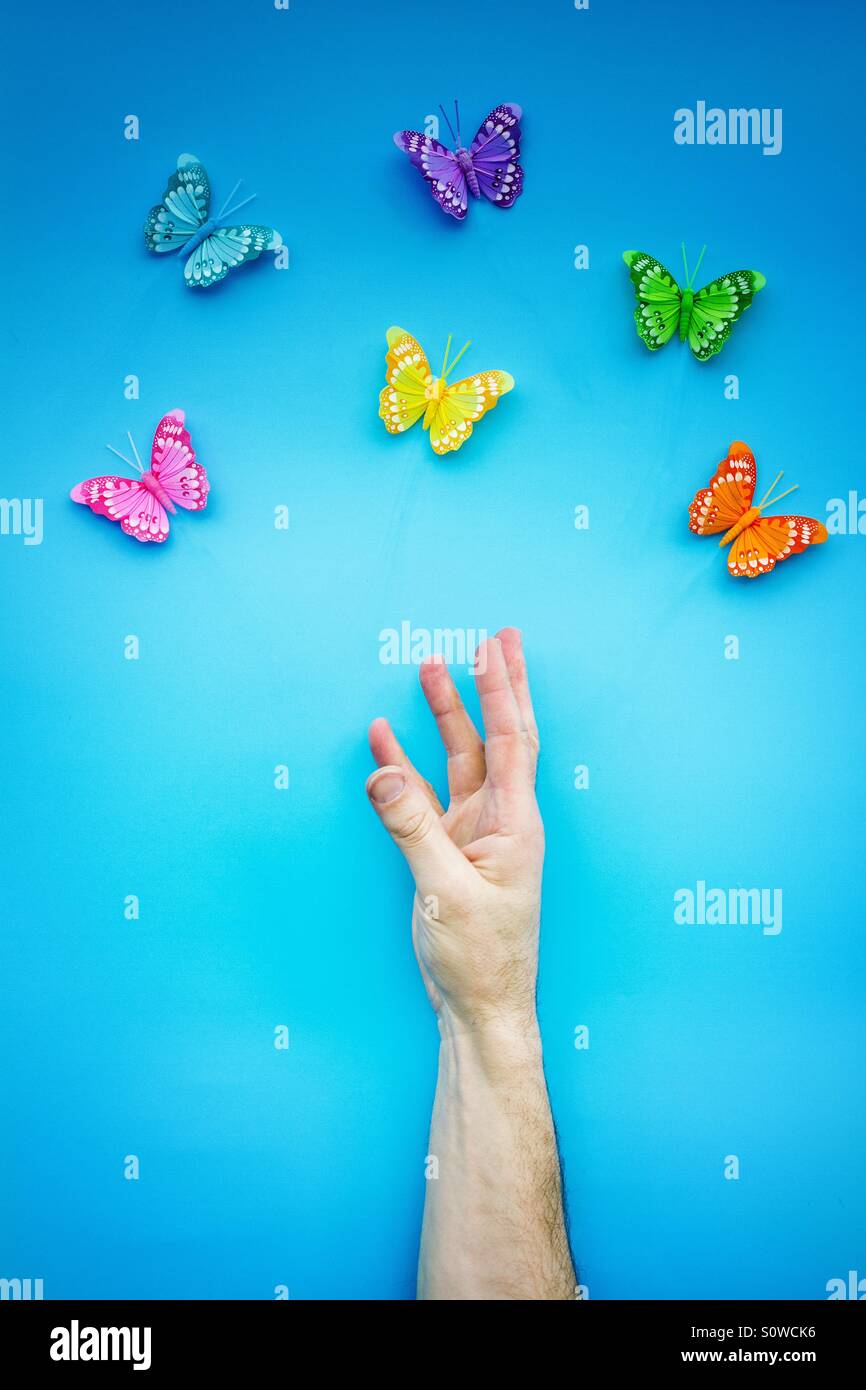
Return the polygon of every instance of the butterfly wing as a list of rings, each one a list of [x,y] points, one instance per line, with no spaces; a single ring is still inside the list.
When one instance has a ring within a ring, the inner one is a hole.
[[[420,171],[430,185],[432,195],[444,211],[458,220],[465,219],[468,204],[466,179],[455,154],[439,142],[420,132],[404,130],[394,133],[394,142]]]
[[[623,258],[628,267],[638,302],[634,315],[638,335],[650,350],[657,350],[666,344],[678,327],[682,298],[680,289],[671,273],[657,260],[646,253],[638,251],[625,251]]]
[[[169,519],[167,511],[152,493],[142,489],[143,496],[136,501],[127,516],[121,520],[122,529],[141,542],[163,542],[169,533]]]
[[[472,433],[474,422],[496,406],[500,397],[514,387],[514,379],[506,372],[495,370],[482,372],[447,387],[431,416],[429,423],[430,444],[439,455],[459,449]]]
[[[183,153],[178,159],[176,172],[171,176],[161,202],[154,206],[148,215],[144,230],[145,243],[149,250],[160,253],[178,250],[207,221],[210,199],[210,187],[207,174],[197,157]]]
[[[210,486],[204,467],[196,461],[189,434],[184,425],[184,411],[176,409],[167,413],[156,428],[151,453],[151,471],[172,502],[186,509],[196,510],[205,509]]]
[[[393,139],[396,146],[406,154],[414,166],[423,172],[422,155],[428,158],[432,155],[438,157],[447,156],[449,152],[447,148],[429,136],[420,132],[408,130],[403,130],[394,133]]]
[[[386,386],[380,393],[379,414],[390,433],[402,432],[411,427],[425,411],[428,401],[426,393],[432,379],[429,363],[419,343],[410,334],[398,327],[392,327],[387,330],[388,352],[386,356]]]
[[[523,170],[518,162],[521,135],[519,122],[522,116],[522,108],[514,103],[504,103],[493,109],[478,129],[469,151],[482,194],[497,206],[503,208],[511,207],[522,191],[523,183]]]
[[[828,539],[828,533],[824,525],[816,520],[803,516],[783,515],[761,517],[739,534],[731,544],[728,555],[728,569],[732,576],[753,579],[769,572],[779,563],[792,554],[800,553],[811,545],[820,544]]]
[[[273,250],[282,245],[281,235],[274,229],[259,225],[244,224],[238,226],[218,228],[201,243],[187,259],[184,269],[184,276],[187,286],[193,288],[206,288],[223,280],[230,270],[248,261],[254,260],[265,250]]]
[[[689,509],[689,527],[696,535],[709,535],[730,529],[751,507],[756,485],[756,462],[750,449],[742,441],[735,441],[730,445],[727,458],[721,461],[706,487],[697,492]]]
[[[723,276],[704,287],[695,295],[689,324],[688,339],[693,354],[701,361],[705,361],[719,352],[730,335],[733,324],[750,305],[754,296],[767,282],[760,272],[741,270]]]
[[[120,523],[123,530],[140,541],[161,543],[166,539],[169,529],[168,515],[160,503],[138,480],[106,475],[90,479],[77,485],[70,493],[72,500],[89,506],[93,512]]]

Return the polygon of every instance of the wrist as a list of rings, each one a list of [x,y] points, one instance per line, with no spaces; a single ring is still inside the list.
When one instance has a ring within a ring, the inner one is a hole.
[[[441,1041],[440,1052],[440,1069],[456,1069],[477,1073],[493,1084],[515,1078],[515,1073],[542,1069],[541,1037],[534,1007],[485,1017],[464,1018],[455,1016],[446,1006],[441,1009],[438,1016]]]

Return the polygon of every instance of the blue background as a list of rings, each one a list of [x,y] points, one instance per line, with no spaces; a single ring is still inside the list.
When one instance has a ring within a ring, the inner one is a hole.
[[[539,791],[548,837],[539,1003],[577,1258],[592,1298],[826,1297],[826,1280],[865,1268],[863,1094],[864,536],[840,536],[753,586],[730,581],[719,548],[688,534],[685,507],[736,437],[753,446],[764,486],[784,467],[801,511],[824,518],[828,499],[865,486],[862,455],[862,10],[849,3],[616,4],[397,5],[293,0],[290,12],[217,0],[204,8],[157,4],[19,7],[2,103],[14,147],[7,164],[3,496],[45,498],[44,544],[0,536],[4,675],[0,762],[8,810],[3,869],[0,1276],[44,1277],[46,1297],[273,1298],[412,1298],[437,1037],[410,950],[410,877],[365,801],[367,721],[386,712],[418,765],[442,788],[444,760],[413,669],[379,662],[379,630],[390,627],[523,628],[543,743]],[[140,229],[182,150],[203,159],[218,207],[239,176],[291,248],[287,274],[260,260],[205,296],[184,289],[178,260],[147,255]],[[413,330],[438,365],[447,332],[474,340],[466,366],[507,368],[518,384],[459,454],[439,461],[420,430],[391,439],[376,416],[388,324]],[[499,100],[523,104],[525,194],[508,214],[473,203],[464,226],[444,218],[390,137],[457,96],[468,135]],[[680,239],[708,250],[699,282],[741,265],[762,269],[768,283],[719,359],[701,366],[677,343],[651,357],[635,336],[624,247],[649,249],[678,273]],[[206,513],[179,515],[163,548],[142,546],[68,500],[69,486],[110,467],[104,441],[146,449],[161,413],[180,405],[213,488]],[[784,108],[783,152],[674,145],[672,113],[696,104]],[[673,893],[697,882],[783,888],[784,928],[675,926]],[[573,790],[574,765],[590,766],[590,790]],[[140,1181],[123,1179],[124,1155],[139,1155]],[[124,920],[124,897],[140,895],[140,921]],[[590,247],[590,270],[573,269],[575,244]],[[740,376],[740,400],[724,399],[725,374]],[[740,1181],[723,1180],[727,1154],[740,1157]],[[123,398],[128,373],[141,377],[140,401]],[[142,122],[137,144],[122,137],[128,113]],[[590,506],[590,530],[573,528],[575,505]],[[125,635],[140,637],[140,660],[123,659]],[[290,531],[273,528],[277,505],[290,506]],[[278,763],[290,767],[290,790],[273,789]],[[272,1046],[278,1024],[292,1033],[288,1053]],[[577,1025],[590,1027],[590,1050],[574,1049]]]

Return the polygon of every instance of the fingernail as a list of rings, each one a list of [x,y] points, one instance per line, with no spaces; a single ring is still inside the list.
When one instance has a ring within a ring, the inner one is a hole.
[[[401,773],[393,771],[386,771],[379,774],[374,774],[367,784],[367,791],[370,799],[379,805],[385,805],[398,797],[406,785],[406,780]]]

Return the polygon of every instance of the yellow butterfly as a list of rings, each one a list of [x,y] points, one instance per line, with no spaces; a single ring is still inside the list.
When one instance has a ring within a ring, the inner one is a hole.
[[[440,377],[434,377],[422,348],[415,338],[398,326],[387,329],[387,384],[380,394],[379,414],[390,434],[408,430],[423,415],[423,428],[429,431],[431,447],[440,455],[459,449],[472,433],[473,423],[496,405],[500,396],[513,388],[514,380],[508,373],[496,370],[482,372],[447,386],[447,377],[469,346],[468,341],[449,365],[448,359],[452,338],[449,334]]]

